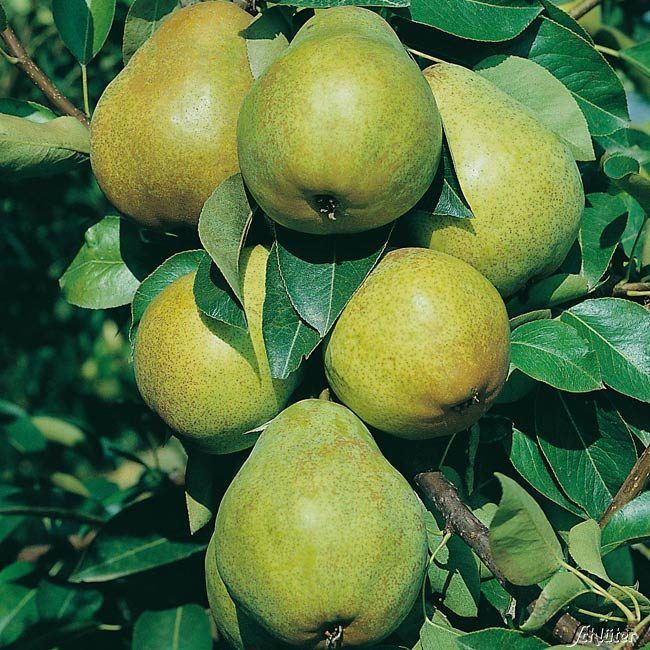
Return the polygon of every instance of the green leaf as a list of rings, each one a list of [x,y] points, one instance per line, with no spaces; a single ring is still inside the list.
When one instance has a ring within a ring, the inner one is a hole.
[[[448,541],[446,546],[439,550],[434,561],[430,563],[428,570],[428,576],[432,591],[438,594],[447,608],[459,616],[470,617],[476,617],[478,612],[478,603],[480,595],[480,577],[477,563],[475,557],[469,547],[458,537],[452,536]],[[440,540],[441,528],[431,513],[427,513],[426,518],[427,529],[436,547]]]
[[[90,62],[102,47],[108,35],[114,19],[116,0],[52,0],[52,9],[55,23],[61,37],[65,44],[80,64],[85,65]]]
[[[196,450],[191,450],[188,455],[185,477],[185,491],[186,505],[189,519],[190,531],[192,535],[209,523],[216,514],[219,501],[219,494],[215,488],[217,459],[213,455],[209,455]]]
[[[239,265],[241,251],[252,220],[253,206],[246,192],[241,174],[237,173],[223,181],[204,205],[199,222],[199,236],[203,245],[240,301],[242,297],[241,293]]]
[[[128,12],[124,28],[123,47],[123,60],[126,65],[133,55],[153,34],[167,17],[180,6],[179,0],[134,0]]]
[[[40,453],[46,449],[46,441],[42,433],[33,423],[30,418],[26,416],[14,420],[10,423],[4,426],[5,431],[9,442],[19,453],[24,454]]]
[[[286,7],[276,6],[270,8],[258,15],[251,25],[244,30],[243,34],[246,40],[247,52],[252,75],[257,80],[284,51],[288,47],[291,34],[291,13],[287,13]]]
[[[619,51],[619,56],[632,65],[646,76],[650,78],[650,39],[643,42],[623,49]]]
[[[621,246],[627,257],[631,258],[634,253],[639,254],[638,247],[635,251],[633,248],[637,242],[638,236],[646,221],[647,217],[645,212],[636,199],[628,194],[624,193],[622,197],[628,212],[628,217],[626,227],[620,241]]]
[[[601,54],[594,49],[591,43],[570,29],[546,17],[542,17],[521,42],[513,45],[513,53],[522,55],[545,68],[569,89],[586,118],[591,134],[595,136],[608,134],[627,125],[629,119],[626,96],[623,87],[616,74]],[[598,83],[584,83],[587,78],[598,79]]]
[[[509,40],[521,33],[535,18],[541,12],[541,7],[538,3],[527,0],[484,0],[480,2],[476,0],[447,0],[443,2],[433,2],[426,0],[411,0],[410,9],[410,16],[413,21],[432,26],[440,30],[465,39],[478,41],[495,42]]]
[[[535,584],[549,577],[560,568],[563,558],[561,546],[550,524],[539,506],[531,496],[512,479],[498,472],[496,475],[502,485],[502,497],[489,529],[489,538],[491,550],[496,564],[509,581],[517,585],[530,585]]]
[[[449,216],[457,218],[473,218],[474,216],[464,196],[455,172],[447,141],[443,138],[440,162],[434,180],[426,193],[405,219],[406,220],[416,217],[427,218],[442,216]]]
[[[602,562],[601,551],[601,530],[598,522],[592,519],[589,519],[574,526],[569,532],[568,549],[571,556],[579,568],[592,574],[606,581],[610,581]]]
[[[620,197],[602,193],[592,193],[587,196],[588,206],[584,209],[579,235],[579,240],[581,252],[581,273],[586,279],[590,290],[595,288],[609,266],[614,251],[625,229],[627,221],[627,212],[626,205]]]
[[[432,616],[425,621],[420,631],[420,642],[423,650],[456,650],[456,638],[462,635],[462,632],[453,628],[446,618],[439,610],[435,610]]]
[[[590,591],[580,579],[573,573],[557,572],[545,586],[535,602],[534,609],[520,629],[527,631],[533,631],[539,629],[561,610],[577,597]]]
[[[209,619],[204,609],[194,603],[172,609],[154,612],[148,611],[141,614],[135,624],[133,633],[132,650],[210,650],[213,646]]]
[[[36,596],[36,601],[39,613],[41,619],[47,621],[67,621],[71,620],[82,621],[91,620],[97,611],[102,607],[103,597],[99,591],[82,589],[44,581],[39,585]]]
[[[281,275],[289,297],[299,316],[309,325],[316,329],[322,337],[326,335],[350,299],[370,272],[385,249],[392,232],[393,224],[370,231],[351,235],[308,235],[277,226],[277,255]]]
[[[38,611],[36,605],[36,590],[9,583],[0,584],[0,647],[8,646],[21,637],[27,629],[38,621]]]
[[[629,194],[637,200],[646,213],[650,210],[650,181],[646,176],[641,173],[640,165],[637,159],[624,153],[616,152],[603,157],[602,164],[603,170],[607,176],[613,179],[618,187]]]
[[[35,563],[24,561],[17,561],[7,565],[0,570],[0,583],[18,582],[23,578],[34,573],[37,567],[36,567]]]
[[[520,292],[508,301],[507,308],[511,317],[541,308],[550,308],[574,300],[587,294],[589,288],[586,280],[582,275],[559,273],[543,279]]]
[[[518,327],[526,323],[541,320],[552,319],[552,311],[549,309],[538,309],[514,317],[510,319],[510,328],[512,332]]]
[[[85,242],[59,281],[61,289],[66,300],[76,306],[93,309],[104,309],[117,307],[131,302],[140,284],[139,280],[124,260],[122,247],[124,232],[130,228],[119,216],[107,216],[87,230],[85,234]]]
[[[281,0],[275,4],[283,5],[287,5],[305,8],[311,8],[320,9],[332,7],[343,6],[383,7],[392,8],[403,7],[408,6],[410,0]]]
[[[174,490],[167,490],[159,495],[140,501],[126,508],[109,520],[101,529],[72,575],[69,581],[90,583],[111,581],[121,577],[138,573],[185,559],[204,550],[208,544],[190,540],[186,522],[183,518],[169,514],[183,512],[183,495]]]
[[[68,171],[87,161],[90,149],[89,130],[73,117],[62,117],[46,122],[39,123],[29,119],[4,114],[0,114],[0,172],[5,179],[10,180],[44,177]]]
[[[650,339],[650,318],[647,310],[640,305],[627,300],[612,298],[604,298],[584,301],[561,314],[561,320],[571,325],[588,341],[598,357],[602,377],[606,384],[618,391],[639,400],[650,402],[650,347],[647,343]]]
[[[561,390],[572,392],[588,392],[603,388],[596,355],[586,342],[571,326],[556,320],[538,320],[523,325],[514,330],[511,337],[511,363],[521,371],[539,381],[544,382]]]
[[[192,250],[175,254],[166,260],[141,283],[134,296],[132,304],[132,316],[129,337],[132,343],[134,343],[138,325],[148,305],[159,293],[171,283],[189,273],[196,271],[205,254],[204,250]]]
[[[558,505],[579,516],[583,515],[581,509],[569,500],[559,488],[547,467],[536,440],[516,429],[513,429],[509,457],[514,467],[525,480],[540,493]]]
[[[601,541],[603,553],[607,553],[624,544],[630,544],[650,537],[650,491],[646,491],[614,513],[603,529]]]
[[[247,328],[247,321],[243,310],[221,273],[213,263],[210,257],[206,253],[197,268],[193,289],[195,301],[200,311],[210,318],[244,330]]]
[[[58,116],[48,108],[35,102],[19,100],[11,98],[0,98],[0,113],[23,118],[36,123],[45,123],[54,119]]]
[[[49,416],[34,416],[31,419],[34,426],[39,430],[46,440],[67,447],[72,447],[86,440],[84,432],[77,426],[65,420]]]
[[[0,31],[4,31],[6,29],[7,25],[7,19],[6,14],[1,4],[0,6]]]
[[[593,396],[572,395],[544,388],[539,391],[535,405],[535,422],[540,446],[560,485],[569,498],[578,504],[594,519],[599,519],[620,487],[636,461],[636,450],[628,428],[618,413],[606,399]]]
[[[497,648],[506,648],[509,650],[538,650],[549,647],[547,643],[536,637],[526,636],[522,633],[518,631],[499,628],[489,628],[475,632],[466,634],[456,640],[457,646],[460,650],[493,650]]]
[[[540,65],[530,60],[515,56],[510,56],[504,59],[500,57],[491,57],[481,62],[480,67],[476,71],[519,102],[544,125],[558,136],[568,147],[576,160],[586,161],[595,159],[590,133],[586,120],[575,99],[565,85]]]
[[[263,310],[263,335],[272,377],[280,379],[285,379],[300,366],[303,359],[309,357],[321,340],[318,332],[304,322],[295,311],[287,292],[280,270],[276,243],[274,243],[268,259],[266,273],[266,292]]]

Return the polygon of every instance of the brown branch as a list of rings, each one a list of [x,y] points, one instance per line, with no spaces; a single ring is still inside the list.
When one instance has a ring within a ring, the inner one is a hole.
[[[621,284],[617,284],[612,291],[612,295],[618,297],[635,297],[650,296],[650,282],[628,282]]]
[[[585,0],[568,12],[570,16],[577,20],[599,5],[601,0]]]
[[[521,596],[521,588],[510,583],[496,565],[491,552],[489,544],[488,529],[471,511],[462,501],[452,483],[447,480],[441,472],[427,472],[416,475],[415,481],[423,495],[430,499],[443,516],[448,529],[462,538],[508,592],[516,598]],[[563,643],[569,645],[579,638],[579,633],[583,626],[579,621],[570,615],[565,613],[556,620],[553,630],[553,635]],[[534,606],[534,602],[527,607],[530,612]]]
[[[59,110],[62,114],[74,117],[86,126],[90,125],[88,117],[65,97],[56,86],[36,64],[27,53],[21,42],[11,28],[7,27],[0,35],[7,47],[9,55],[14,59],[15,63],[45,95],[53,106]]]
[[[642,492],[650,477],[650,446],[648,446],[641,455],[599,521],[601,528],[605,525],[614,513],[638,496]]]

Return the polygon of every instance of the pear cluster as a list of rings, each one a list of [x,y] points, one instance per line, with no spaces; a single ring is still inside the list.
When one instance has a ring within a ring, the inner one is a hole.
[[[230,1],[212,0],[175,11],[149,39],[107,89],[93,117],[91,159],[99,183],[115,206],[145,227],[196,227],[203,204],[222,180],[239,171],[262,212],[281,226],[315,236],[364,232],[397,220],[401,247],[387,253],[350,300],[323,345],[322,365],[335,401],[295,398],[303,382],[301,368],[283,381],[272,377],[262,332],[268,250],[263,244],[244,249],[241,261],[242,301],[249,329],[242,331],[203,316],[196,307],[192,272],[167,285],[149,304],[138,327],[134,348],[135,377],[143,398],[194,453],[225,454],[254,447],[222,499],[205,562],[208,598],[220,635],[235,649],[368,647],[385,640],[409,614],[423,585],[428,555],[423,506],[406,480],[386,461],[367,426],[408,441],[449,435],[470,428],[496,400],[509,372],[510,325],[503,299],[559,266],[576,238],[585,199],[576,163],[563,143],[520,104],[484,78],[461,66],[441,63],[421,72],[387,22],[374,12],[352,6],[322,10],[306,21],[285,51],[254,81],[250,70],[244,33],[252,18]],[[441,156],[443,129],[461,190],[474,216],[470,219],[431,215],[415,208],[435,179]]]

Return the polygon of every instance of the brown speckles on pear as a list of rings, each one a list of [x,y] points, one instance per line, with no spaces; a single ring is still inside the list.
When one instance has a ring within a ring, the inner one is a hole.
[[[465,260],[484,274],[504,296],[511,295],[532,278],[551,273],[560,265],[576,238],[584,205],[584,193],[577,165],[565,145],[518,102],[476,73],[456,65],[440,64],[427,69],[424,73],[434,92],[461,188],[475,216],[472,220],[414,215],[407,221],[412,243],[445,252]]]
[[[425,249],[406,248],[391,252],[382,260],[344,310],[325,347],[325,367],[328,380],[336,395],[359,416],[376,428],[402,437],[416,439],[449,434],[471,426],[493,402],[505,381],[509,363],[509,322],[503,301],[490,282],[465,262],[445,254]]]

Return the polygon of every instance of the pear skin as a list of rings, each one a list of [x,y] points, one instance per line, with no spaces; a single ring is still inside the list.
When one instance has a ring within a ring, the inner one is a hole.
[[[509,367],[510,329],[505,306],[496,289],[477,271],[463,261],[443,253],[426,249],[404,248],[389,253],[369,276],[345,308],[326,343],[324,359],[327,380],[339,399],[365,421],[380,430],[403,438],[420,439],[448,435],[470,427],[495,400],[505,381]]]
[[[215,534],[217,568],[234,601],[276,638],[289,645],[310,648],[336,647],[328,644],[328,635],[342,635],[342,647],[372,645],[389,635],[408,614],[421,589],[427,565],[427,543],[422,504],[404,478],[384,459],[363,423],[344,406],[321,400],[306,400],[290,406],[268,426],[227,491],[217,514]]]
[[[143,398],[150,408],[159,414],[178,435],[203,451],[216,454],[229,453],[250,447],[255,443],[256,436],[247,432],[272,419],[286,404],[300,377],[298,371],[284,381],[271,378],[262,335],[262,310],[265,293],[265,276],[268,253],[261,245],[245,250],[242,255],[243,283],[243,300],[249,328],[247,332],[208,318],[198,312],[193,293],[194,273],[187,274],[167,286],[148,306],[139,325],[134,348],[134,362],[136,381]]]
[[[287,228],[314,234],[351,233],[377,228],[404,214],[421,198],[433,179],[440,158],[441,127],[433,96],[422,74],[388,24],[377,14],[359,7],[344,6],[319,11],[300,30],[284,54],[255,82],[242,107],[238,125],[238,144],[241,170],[249,190],[268,216]]]
[[[524,286],[529,280],[550,274],[561,264],[576,238],[584,205],[584,191],[577,165],[565,145],[518,102],[476,73],[457,65],[439,64],[426,69],[425,74],[433,90],[443,121],[444,129],[460,185],[475,217],[471,219],[409,215],[405,220],[412,244],[429,247],[459,257],[474,266],[493,283],[503,296],[509,296]]]
[[[91,163],[100,186],[113,205],[145,226],[156,228],[196,226],[204,203],[224,179],[239,171],[236,144],[236,123],[241,104],[253,81],[242,31],[251,23],[252,17],[232,2],[214,0],[176,10],[135,54],[124,69],[108,86],[97,105],[91,123]]]

